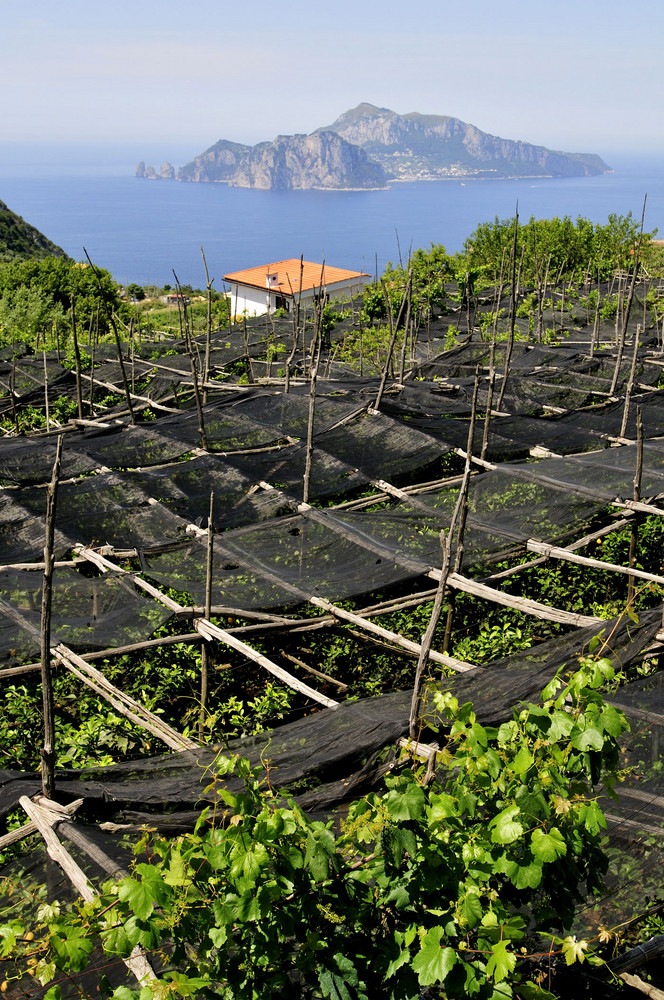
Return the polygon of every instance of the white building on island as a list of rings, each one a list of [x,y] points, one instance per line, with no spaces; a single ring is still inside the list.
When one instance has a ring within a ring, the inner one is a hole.
[[[309,305],[322,295],[327,299],[351,298],[361,294],[364,287],[371,279],[371,275],[293,258],[223,275],[230,288],[230,306],[232,314],[253,316],[275,311],[281,308],[290,312],[299,299],[302,306]]]

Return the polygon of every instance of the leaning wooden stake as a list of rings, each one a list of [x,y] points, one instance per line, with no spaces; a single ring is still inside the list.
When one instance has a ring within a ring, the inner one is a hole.
[[[629,377],[625,393],[625,400],[620,432],[619,436],[625,438],[629,415],[631,396],[633,390],[641,329],[641,325],[637,324],[635,336]]]
[[[450,545],[452,541],[452,524],[458,524],[456,539],[456,547],[453,571],[456,575],[460,572],[462,562],[464,546],[463,542],[467,515],[468,492],[472,468],[472,457],[477,407],[479,380],[479,369],[476,372],[468,434],[464,473],[457,502],[450,527]],[[447,653],[450,647],[452,623],[456,598],[454,592],[450,597],[443,644],[443,652]]]
[[[75,372],[76,384],[77,406],[78,415],[79,419],[83,419],[83,406],[81,376],[81,362],[76,323],[74,300],[72,297],[71,306],[71,319],[72,335],[75,359]]]
[[[174,270],[173,271],[178,297],[178,306],[181,328],[184,320],[183,330],[186,348],[189,358],[199,427],[200,441],[200,446],[204,451],[208,451],[208,446],[206,434],[202,404],[195,359],[186,311],[183,307],[183,295],[180,283]]]
[[[26,796],[21,796],[19,803],[39,831],[45,843],[49,857],[59,865],[85,901],[91,902],[97,894],[85,874],[61,843],[54,829],[57,823],[67,819],[67,813],[55,802],[44,804],[34,802]],[[150,981],[158,979],[141,946],[136,945],[129,956],[123,958],[124,963],[134,975],[140,985],[146,986]],[[106,862],[103,867],[108,868],[113,864],[110,858],[104,855]],[[94,850],[98,861],[101,850],[95,845]]]
[[[50,428],[49,411],[48,380],[48,374],[46,356],[46,352],[44,349],[43,354],[44,386],[45,413],[46,429],[48,432]]]
[[[306,455],[303,488],[303,502],[307,504],[309,495],[311,474],[313,461],[314,445],[315,407],[317,374],[318,366],[317,362],[312,366],[311,373],[307,436]]]
[[[441,574],[435,596],[431,617],[421,643],[421,647],[418,659],[411,703],[409,722],[409,734],[411,739],[415,738],[418,724],[421,714],[421,693],[424,670],[428,663],[430,651],[435,633],[442,610],[450,564],[450,540],[452,532],[451,528],[446,537],[444,530],[440,535],[442,551],[442,561]]]
[[[42,592],[40,645],[41,649],[41,673],[44,737],[41,755],[42,793],[49,798],[53,796],[54,782],[55,750],[55,727],[51,669],[51,653],[50,649],[52,596],[54,561],[54,538],[57,492],[60,470],[63,438],[60,434],[57,439],[55,460],[53,467],[51,481],[47,491],[45,540],[44,547],[44,572]]]
[[[643,446],[644,432],[641,409],[640,405],[637,409],[636,419],[637,441],[636,467],[633,490],[633,500],[636,502],[640,501],[643,460]],[[636,560],[636,554],[638,542],[639,516],[633,518],[630,537],[629,560],[628,564],[630,568],[634,567]],[[635,577],[631,575],[628,578],[628,603],[632,603],[635,593]]]
[[[488,449],[489,437],[496,373],[495,366],[496,328],[494,323],[490,352],[489,367],[489,374],[483,432],[480,459],[485,460]]]
[[[631,309],[640,263],[640,252],[642,239],[647,198],[647,194],[644,198],[641,221],[639,236],[634,254],[634,263],[631,281],[623,318],[616,359],[616,364],[610,390],[611,396],[615,393],[620,374],[620,370]]]
[[[402,345],[400,354],[399,373],[399,380],[402,384],[405,374],[405,362],[408,340],[408,336],[410,320],[412,295],[412,281],[413,275],[411,266],[408,272],[405,294],[405,298],[407,303],[406,310],[406,316],[404,324],[404,332]]]
[[[213,515],[214,511],[214,492],[210,491],[210,496],[207,539],[206,577],[205,606],[205,619],[209,621],[211,617],[212,599],[212,588],[214,545]],[[201,650],[201,681],[199,727],[199,740],[203,742],[204,734],[205,718],[207,709],[209,674],[212,667],[212,650],[210,641],[204,641]]]
[[[401,311],[400,312],[396,322],[394,322],[393,314],[388,290],[384,280],[382,283],[387,307],[390,330],[390,338],[387,355],[377,395],[374,404],[374,409],[379,410],[390,367],[395,344]]]
[[[516,313],[516,260],[518,229],[519,224],[518,203],[517,201],[514,225],[511,264],[510,318],[510,324],[509,337],[505,355],[504,374],[497,405],[497,409],[501,410],[508,379],[511,359],[514,343],[514,337]]]
[[[101,281],[98,270],[92,262],[85,247],[84,252],[91,268],[97,279],[101,300],[114,333],[118,358],[127,405],[130,417],[130,424],[135,424],[135,417],[132,405],[130,389],[126,373],[119,334],[114,316],[107,306]]]
[[[200,246],[206,281],[207,301],[205,349],[203,375],[203,381],[205,385],[209,380],[210,358],[211,335],[212,323],[212,303],[211,299],[212,293],[212,285],[214,278],[210,280],[205,254],[202,246]],[[207,402],[207,391],[204,389],[204,402]]]

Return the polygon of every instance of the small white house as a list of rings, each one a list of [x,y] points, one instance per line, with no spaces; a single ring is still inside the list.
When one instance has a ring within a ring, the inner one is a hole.
[[[245,313],[250,316],[259,315],[282,308],[290,312],[299,300],[303,307],[322,295],[329,299],[353,297],[360,294],[365,286],[371,279],[371,275],[293,258],[223,275],[230,288],[230,303],[231,313],[236,316]]]

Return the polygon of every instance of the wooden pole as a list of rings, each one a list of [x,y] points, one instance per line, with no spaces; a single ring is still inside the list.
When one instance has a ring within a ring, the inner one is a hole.
[[[640,502],[643,461],[643,454],[644,432],[641,408],[640,405],[637,409],[636,422],[637,436],[636,467],[633,488],[633,501]],[[638,515],[632,521],[630,538],[629,559],[628,563],[631,570],[635,566],[638,541],[639,524],[640,520]],[[633,601],[635,594],[635,577],[631,575],[628,578],[628,604]]]
[[[102,284],[98,270],[92,262],[85,247],[84,252],[89,263],[96,277],[102,303],[114,333],[118,358],[127,405],[130,417],[130,422],[132,425],[136,422],[131,400],[131,394],[125,368],[120,338],[113,314],[107,307]]]
[[[620,438],[625,437],[628,422],[631,396],[633,389],[641,330],[641,326],[637,325],[635,336],[629,377],[625,393],[625,399],[620,432]]]
[[[243,315],[243,325],[242,330],[244,347],[247,366],[247,373],[249,384],[254,384],[255,382],[252,359],[250,354],[247,330],[247,320],[246,315]]]
[[[632,303],[639,269],[639,261],[643,230],[647,198],[647,194],[644,198],[639,236],[634,254],[634,264],[627,301],[625,308],[617,354],[615,368],[610,390],[611,396],[615,393],[619,376]]]
[[[479,371],[477,369],[475,379],[468,433],[464,473],[456,506],[451,520],[448,538],[448,543],[451,548],[453,537],[453,525],[458,524],[453,572],[459,574],[463,556],[463,540],[467,515],[467,505],[469,485],[472,467],[472,456],[476,418],[479,381]],[[456,596],[453,592],[450,596],[443,645],[443,650],[446,654],[450,647],[452,623]]]
[[[44,572],[42,590],[40,643],[41,651],[41,674],[44,738],[40,756],[41,765],[42,793],[49,798],[53,796],[54,786],[55,748],[55,726],[51,668],[51,617],[53,582],[54,542],[57,490],[59,478],[62,452],[63,438],[60,434],[57,439],[56,452],[50,484],[47,491],[45,536],[44,549]]]
[[[189,325],[187,319],[186,309],[183,310],[183,295],[180,283],[174,270],[173,271],[178,297],[178,307],[181,325],[184,315],[184,325],[183,329],[186,349],[189,356],[199,428],[201,447],[204,451],[208,451],[208,446],[205,428],[201,397],[195,359],[190,335],[189,334]]]
[[[303,503],[308,503],[314,448],[315,405],[316,393],[316,386],[318,365],[316,361],[311,370],[309,404],[307,434],[306,455],[303,488]]]
[[[509,338],[506,350],[505,357],[504,374],[498,400],[497,409],[501,411],[509,374],[511,357],[513,349],[516,313],[516,260],[518,229],[519,224],[518,203],[517,201],[514,225],[511,264],[510,318],[510,325]]]
[[[211,337],[212,321],[211,297],[212,291],[212,284],[215,279],[210,279],[204,251],[202,246],[200,246],[206,280],[207,302],[206,325],[206,333],[204,363],[203,380],[206,384],[209,378]],[[207,393],[204,389],[204,402],[207,402]]]
[[[418,721],[421,715],[421,693],[424,670],[428,663],[431,647],[442,609],[446,588],[450,562],[450,544],[451,530],[446,536],[444,530],[440,534],[440,539],[442,550],[442,567],[431,615],[426,631],[422,639],[420,652],[418,658],[411,702],[409,721],[409,734],[411,739],[415,738]]]
[[[412,288],[412,281],[413,275],[411,266],[408,272],[405,294],[406,302],[406,316],[404,324],[404,332],[402,346],[400,354],[399,377],[399,381],[403,383],[405,372],[405,362],[407,346],[411,310]]]
[[[73,345],[74,349],[77,404],[78,418],[83,420],[83,406],[81,380],[81,363],[76,324],[74,299],[72,296],[71,305],[71,321]]]
[[[207,537],[206,572],[205,611],[205,619],[209,621],[211,617],[212,597],[213,560],[214,552],[214,529],[213,525],[214,503],[214,491],[210,491],[210,498]],[[210,671],[213,667],[211,642],[204,641],[201,648],[201,681],[199,727],[199,741],[203,742],[204,734],[205,718],[207,709],[209,677]]]
[[[401,309],[395,324],[394,320],[388,290],[384,281],[382,283],[387,307],[390,332],[390,340],[389,342],[387,356],[382,374],[378,392],[374,404],[374,409],[379,410],[388,375],[397,334],[399,320],[401,315]]]
[[[44,386],[45,411],[46,427],[47,433],[49,429],[49,408],[48,385],[48,374],[46,356],[46,352],[44,349],[43,354]]]

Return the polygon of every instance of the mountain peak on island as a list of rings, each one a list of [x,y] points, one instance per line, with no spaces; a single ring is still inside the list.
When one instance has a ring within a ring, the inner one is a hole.
[[[270,189],[372,189],[385,187],[392,181],[407,182],[458,179],[500,179],[529,177],[552,178],[599,175],[611,170],[597,154],[560,152],[519,140],[502,139],[451,116],[411,112],[402,115],[390,109],[363,102],[339,116],[331,125],[320,127],[310,134],[280,135],[273,140],[250,146],[221,139],[176,172],[177,179],[183,181],[226,183],[230,186]],[[173,168],[167,163],[158,173],[141,162],[136,172],[137,176],[166,179],[173,176]]]
[[[545,177],[588,176],[609,172],[610,168],[595,154],[561,152],[518,140],[509,140],[484,132],[475,126],[452,116],[410,112],[405,115],[364,102],[346,112],[326,128],[363,149],[385,169],[388,179],[405,181],[458,178],[493,179],[538,176]]]

